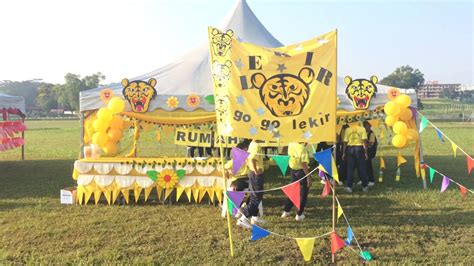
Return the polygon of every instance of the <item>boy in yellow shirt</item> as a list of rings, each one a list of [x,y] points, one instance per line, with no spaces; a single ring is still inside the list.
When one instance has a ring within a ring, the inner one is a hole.
[[[368,159],[367,148],[367,134],[365,129],[357,124],[353,125],[346,129],[344,136],[344,142],[342,159],[347,161],[347,167],[346,186],[345,191],[351,193],[352,193],[352,185],[353,181],[352,176],[356,167],[357,169],[359,178],[362,182],[363,192],[368,192],[367,160]]]

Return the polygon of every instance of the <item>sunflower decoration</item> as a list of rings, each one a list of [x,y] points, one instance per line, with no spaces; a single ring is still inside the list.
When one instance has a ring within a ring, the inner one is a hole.
[[[195,107],[199,106],[200,102],[200,98],[199,96],[195,94],[190,94],[192,95],[187,96],[186,102],[189,107]]]
[[[182,169],[175,171],[171,169],[164,169],[163,171],[159,172],[158,172],[154,170],[147,171],[147,174],[150,179],[157,182],[160,187],[168,189],[174,188],[178,182],[185,174],[185,170]]]
[[[179,104],[179,100],[176,97],[172,96],[168,98],[166,102],[167,106],[171,108],[177,108]]]
[[[105,103],[109,103],[108,102],[114,95],[114,91],[109,88],[105,89],[104,89],[99,92],[100,99]]]

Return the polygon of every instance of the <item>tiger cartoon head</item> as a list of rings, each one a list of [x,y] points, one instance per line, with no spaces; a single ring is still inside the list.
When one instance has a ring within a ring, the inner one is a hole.
[[[351,76],[346,76],[344,80],[347,87],[345,91],[347,95],[351,100],[353,105],[356,110],[363,110],[368,109],[372,97],[376,97],[377,90],[376,83],[378,82],[378,78],[375,76],[371,76],[370,80],[364,79],[358,79],[352,80]]]
[[[230,77],[232,63],[230,60],[226,60],[225,64],[220,64],[216,59],[213,63],[212,70],[212,74],[214,82],[215,88],[221,88],[225,86]]]
[[[308,100],[310,94],[310,90],[309,86],[315,77],[315,73],[311,68],[303,67],[299,72],[298,76],[286,73],[278,74],[274,75],[267,79],[262,73],[256,73],[252,75],[251,80],[253,86],[259,90],[260,98],[267,108],[273,115],[278,117],[293,116],[300,114],[305,106]]]
[[[216,94],[215,101],[215,109],[218,114],[218,116],[219,122],[223,122],[227,114],[227,112],[229,108],[229,99],[228,95],[220,96]]]
[[[125,98],[130,104],[133,112],[143,113],[148,111],[149,105],[151,100],[155,97],[157,93],[155,89],[156,81],[154,78],[149,79],[148,82],[139,80],[129,82],[129,80],[125,78],[121,83],[123,87],[123,94]]]
[[[213,29],[211,33],[212,37],[211,41],[212,47],[213,52],[215,56],[225,56],[228,51],[230,50],[232,38],[234,36],[234,32],[232,30],[228,29],[225,33],[221,33],[218,29]]]

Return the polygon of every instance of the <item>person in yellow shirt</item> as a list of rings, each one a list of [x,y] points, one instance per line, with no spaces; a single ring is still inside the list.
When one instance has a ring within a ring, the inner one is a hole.
[[[309,188],[311,187],[312,179],[309,174],[309,170],[308,166],[309,162],[309,157],[308,153],[306,149],[306,143],[291,142],[288,146],[289,164],[291,171],[292,182],[300,180],[300,208],[297,213],[295,217],[296,221],[301,221],[305,218],[304,211],[305,205],[306,205]],[[283,218],[290,216],[290,211],[293,206],[294,205],[290,199],[287,199],[284,208],[284,210],[281,216]],[[302,177],[307,176],[306,179]]]
[[[367,121],[363,121],[363,125],[366,131],[368,139],[367,144],[368,157],[367,161],[367,165],[368,185],[370,187],[375,185],[375,179],[372,161],[374,157],[375,159],[378,143],[377,139],[375,135],[375,134],[371,128],[371,124]]]
[[[262,191],[264,188],[264,182],[263,175],[264,169],[263,160],[263,156],[260,144],[256,140],[252,140],[248,148],[249,155],[246,161],[248,169],[249,185],[250,194],[249,199],[249,203],[242,210],[243,216],[237,221],[237,225],[246,228],[251,228],[251,224],[262,224],[266,222],[258,216],[258,207],[263,197],[263,192],[255,192],[258,191]]]
[[[359,178],[362,182],[363,192],[368,192],[367,162],[365,161],[368,159],[367,148],[367,135],[366,131],[363,127],[358,124],[352,125],[346,129],[344,136],[344,142],[342,159],[344,160],[347,159],[346,187],[345,190],[347,192],[352,193],[352,187],[353,181],[352,176],[356,167],[357,169]]]

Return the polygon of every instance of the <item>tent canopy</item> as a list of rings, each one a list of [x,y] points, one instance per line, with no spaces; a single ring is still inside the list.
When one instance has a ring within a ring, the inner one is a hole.
[[[25,114],[25,102],[24,97],[20,96],[14,96],[6,94],[0,93],[0,109],[7,109],[11,108],[18,109],[24,114]]]
[[[174,111],[178,109],[186,111],[192,111],[199,109],[209,112],[214,112],[214,106],[203,99],[209,95],[213,95],[213,87],[212,83],[209,50],[209,45],[206,41],[194,49],[170,63],[158,69],[140,76],[128,80],[142,80],[147,81],[151,78],[155,78],[157,82],[155,87],[157,94],[150,104],[149,111],[160,109],[167,111]],[[270,48],[274,48],[283,46],[261,23],[244,0],[239,0],[219,28],[223,30],[228,29],[232,29],[239,40]],[[107,86],[81,92],[80,95],[80,111],[94,110],[104,106],[100,98],[100,91],[106,88],[112,89],[115,95],[122,96],[122,86],[119,82]],[[340,101],[339,109],[353,110],[352,104],[345,94],[346,85],[344,83],[343,77],[338,77],[337,87],[337,91]],[[377,96],[371,100],[371,106],[376,106],[383,105],[387,100],[386,95],[389,87],[381,85],[377,85],[378,89]],[[199,105],[195,106],[191,106],[187,104],[187,97],[190,95],[197,95],[201,99]],[[176,108],[168,106],[166,102],[170,96],[176,97],[180,105]],[[413,103],[416,105],[416,95],[414,90],[401,91],[410,95]],[[131,107],[127,106],[125,110],[129,111]]]

